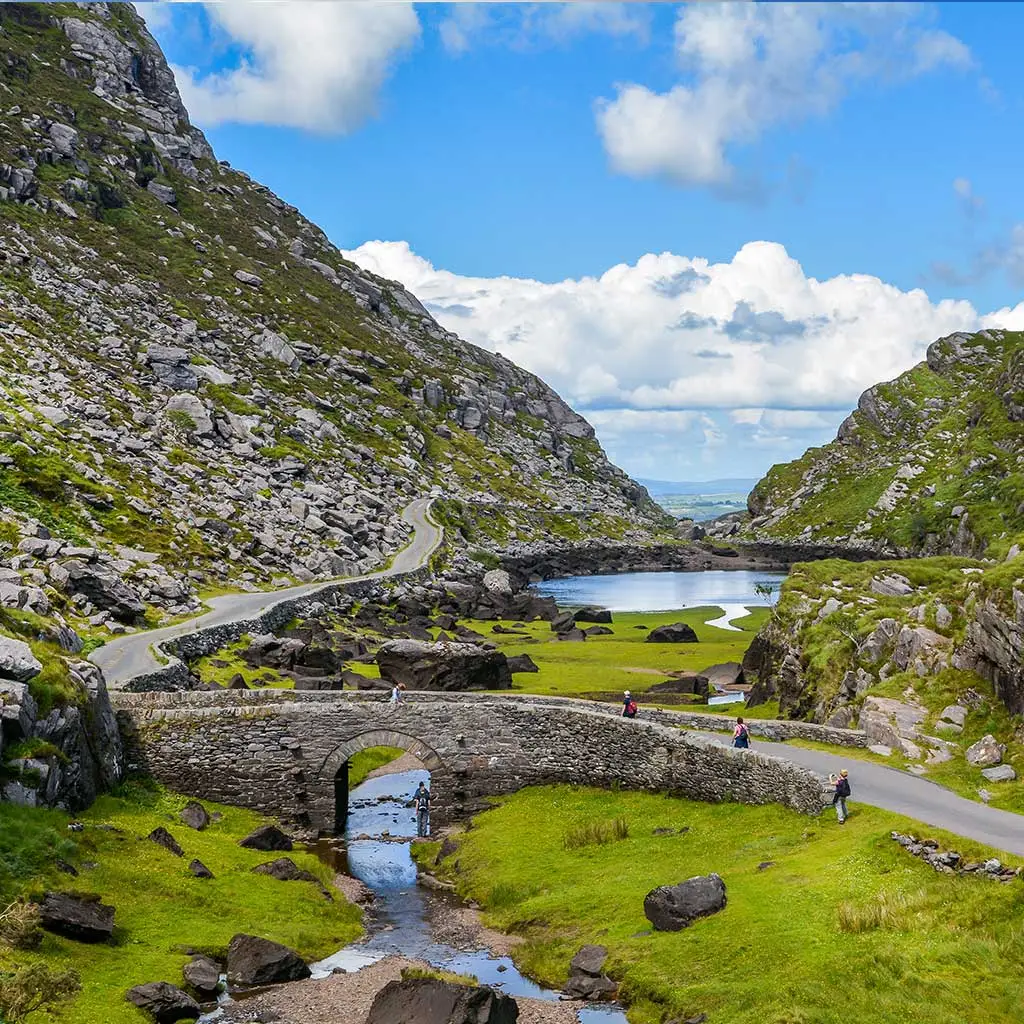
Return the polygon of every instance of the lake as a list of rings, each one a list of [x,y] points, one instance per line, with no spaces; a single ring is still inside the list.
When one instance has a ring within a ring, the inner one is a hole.
[[[777,590],[787,574],[781,572],[738,570],[708,570],[695,572],[652,572],[570,577],[550,580],[535,584],[533,589],[540,595],[553,597],[560,606],[594,605],[622,612],[653,612],[701,606],[720,606],[727,613],[732,608],[745,608],[768,605],[768,601],[756,594],[755,585],[765,583],[773,585]]]

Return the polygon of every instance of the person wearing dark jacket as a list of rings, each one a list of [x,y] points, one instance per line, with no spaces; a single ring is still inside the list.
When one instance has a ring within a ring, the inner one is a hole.
[[[420,782],[419,786],[415,793],[414,798],[417,815],[417,837],[429,837],[430,793],[424,783]]]
[[[630,691],[624,691],[622,717],[635,718],[638,710],[637,705],[631,695]]]
[[[829,781],[834,785],[833,804],[836,808],[838,823],[843,825],[848,816],[846,801],[851,794],[851,789],[848,779],[848,770],[842,769],[838,777],[830,774]]]

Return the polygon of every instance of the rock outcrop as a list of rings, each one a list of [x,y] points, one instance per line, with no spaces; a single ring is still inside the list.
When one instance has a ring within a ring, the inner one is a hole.
[[[465,643],[429,642],[413,640],[394,640],[383,643],[375,657],[382,677],[389,682],[402,685],[411,690],[433,690],[456,691],[475,689],[510,689],[513,681],[505,653]]]
[[[514,999],[489,987],[461,985],[434,978],[409,978],[389,982],[374,998],[366,1024],[436,1024],[443,1021],[447,1024],[515,1024],[518,1018],[518,1008]]]
[[[974,334],[956,333],[931,344],[925,361],[894,380],[867,389],[831,444],[811,449],[794,462],[774,467],[749,494],[749,515],[741,535],[768,543],[836,544],[847,551],[879,557],[946,554],[976,557],[989,553],[1002,560],[1024,541],[1024,418],[1024,333],[989,329]]]

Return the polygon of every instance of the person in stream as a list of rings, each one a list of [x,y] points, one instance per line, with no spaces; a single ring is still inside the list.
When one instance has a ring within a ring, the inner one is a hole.
[[[429,821],[430,793],[425,784],[421,781],[415,793],[414,800],[416,808],[417,826],[417,837],[429,837]]]
[[[750,737],[749,730],[741,715],[737,719],[733,734],[733,746],[739,748],[750,748]]]
[[[628,718],[635,718],[637,714],[638,708],[637,704],[632,697],[630,691],[624,691],[622,716]]]
[[[842,769],[838,777],[830,773],[829,780],[834,787],[833,804],[836,808],[838,823],[844,824],[848,816],[846,801],[851,794],[851,789],[848,777],[848,770]]]

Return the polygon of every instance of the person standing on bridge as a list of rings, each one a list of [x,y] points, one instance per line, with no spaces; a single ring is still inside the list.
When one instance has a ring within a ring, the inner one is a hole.
[[[838,777],[830,774],[829,780],[834,786],[833,804],[836,808],[838,823],[844,824],[848,816],[846,800],[851,794],[851,789],[848,777],[848,770],[843,769]]]
[[[416,807],[417,823],[417,836],[422,838],[429,837],[429,823],[430,793],[425,784],[421,781],[414,797]]]
[[[405,689],[404,684],[395,683],[391,692],[390,703],[394,705],[400,704],[402,691]]]
[[[733,735],[733,746],[739,748],[749,748],[750,744],[749,730],[741,715],[737,719]]]
[[[638,709],[637,705],[629,690],[624,691],[622,716],[631,719],[636,717]]]

